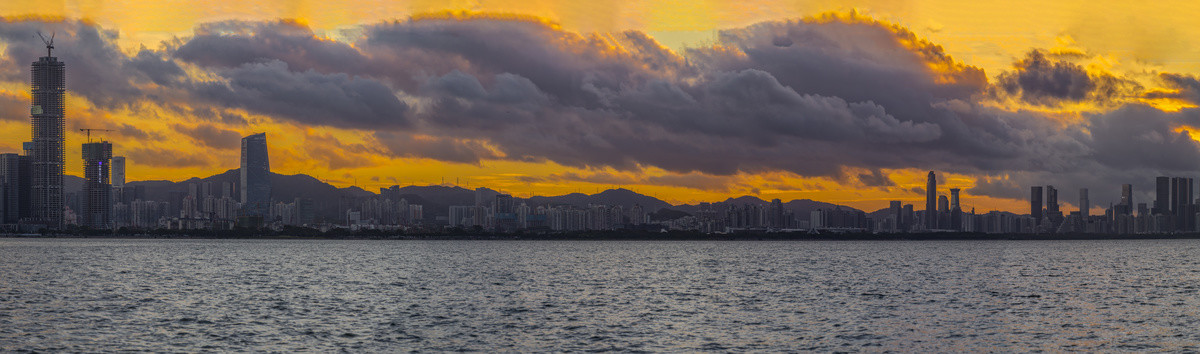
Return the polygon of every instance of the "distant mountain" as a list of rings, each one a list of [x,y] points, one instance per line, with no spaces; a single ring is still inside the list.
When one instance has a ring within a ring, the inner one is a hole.
[[[357,187],[340,188],[330,185],[310,176],[301,174],[293,175],[284,175],[271,173],[272,200],[288,202],[300,197],[313,199],[316,209],[316,218],[334,221],[341,220],[344,208],[351,204],[356,204],[358,199],[377,195]],[[188,193],[190,184],[196,184],[198,189],[204,182],[212,183],[213,193],[219,196],[222,192],[222,184],[228,182],[234,185],[234,199],[240,198],[239,183],[240,178],[239,169],[232,169],[219,174],[202,178],[195,177],[179,182],[165,181],[161,180],[128,182],[126,188],[141,186],[145,187],[145,196],[147,200],[165,201],[169,200],[171,192]]]
[[[407,186],[399,188],[400,195],[413,195],[418,196],[426,201],[446,206],[471,206],[475,205],[477,191],[455,186],[429,185],[431,186]],[[484,187],[481,191],[481,197],[489,204],[494,201],[496,196],[501,193]],[[430,213],[429,207],[425,207],[425,212]],[[443,210],[442,213],[447,212]]]
[[[636,204],[641,206],[647,213],[664,208],[669,208],[673,205],[656,198],[640,194],[624,188],[619,188],[604,191],[596,194],[588,195],[580,193],[573,193],[565,195],[548,197],[536,196],[527,199],[527,203],[533,207],[541,205],[547,206],[554,205],[570,205],[580,207],[586,207],[590,204],[613,206],[619,205],[628,210]]]
[[[380,198],[381,194],[355,187],[339,188],[304,174],[286,175],[271,173],[272,200],[288,202],[298,198],[310,198],[314,200],[318,219],[334,222],[342,219],[345,210],[359,205],[365,198]],[[620,188],[593,194],[572,193],[558,196],[536,196],[525,199],[518,198],[518,202],[523,201],[532,207],[562,205],[585,207],[592,204],[614,206],[619,205],[627,209],[639,204],[646,213],[661,212],[664,217],[697,213],[699,205],[672,205],[662,200],[626,189]],[[398,188],[398,195],[386,195],[407,200],[409,204],[423,205],[426,218],[447,215],[449,206],[464,205],[475,205],[477,194],[476,190],[453,186],[430,185],[426,186],[406,186]],[[238,199],[239,169],[232,169],[222,173],[202,178],[195,177],[179,182],[159,180],[127,182],[127,188],[144,187],[146,200],[168,201],[172,192],[187,194],[191,184],[196,184],[199,189],[204,182],[212,183],[213,193],[220,195],[223,183],[231,183],[234,187],[234,197]],[[796,214],[799,219],[806,220],[812,210],[840,207],[834,204],[803,199],[784,203],[784,208]],[[752,196],[742,196],[711,204],[719,210],[735,204],[769,205],[771,202]],[[82,190],[82,178],[68,175],[65,180],[65,187],[68,192]],[[486,205],[490,205],[501,192],[482,187],[479,193]],[[845,206],[839,206],[843,209],[858,210]]]
[[[792,212],[801,220],[808,220],[811,212],[820,209],[831,209],[839,207],[845,210],[858,210],[858,209],[846,206],[842,206],[835,204],[816,201],[808,199],[802,199],[800,200],[794,200],[783,203],[783,208]],[[751,196],[743,196],[735,198],[730,198],[722,202],[710,203],[719,210],[726,208],[731,205],[735,205],[739,206],[747,204],[754,205],[769,205],[770,202]],[[700,210],[700,205],[685,205],[687,204],[673,207],[677,210],[693,214]]]

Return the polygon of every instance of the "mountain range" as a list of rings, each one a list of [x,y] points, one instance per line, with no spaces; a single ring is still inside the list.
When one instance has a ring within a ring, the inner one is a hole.
[[[317,219],[332,222],[341,221],[345,209],[358,205],[364,200],[375,197],[380,197],[383,192],[371,192],[358,187],[336,187],[310,176],[302,174],[286,175],[271,173],[272,200],[289,202],[299,198],[313,198]],[[664,209],[680,212],[669,215],[695,214],[702,206],[688,204],[674,205],[659,199],[622,188],[606,190],[595,194],[572,193],[558,196],[536,196],[520,199],[532,207],[564,205],[586,207],[591,204],[619,205],[627,210],[639,204],[647,214]],[[446,216],[449,206],[460,205],[475,205],[477,191],[455,186],[430,185],[399,187],[397,196],[406,200],[411,204],[423,204],[426,217]],[[195,177],[177,182],[162,180],[134,181],[126,183],[126,189],[143,187],[146,200],[166,201],[173,192],[185,195],[189,192],[192,184],[196,184],[198,188],[206,182],[211,182],[214,194],[220,195],[223,183],[230,183],[236,187],[240,178],[239,169],[232,169],[222,173],[202,178]],[[800,220],[807,220],[812,210],[838,208],[858,210],[850,207],[806,199],[786,201],[782,207],[795,213]],[[771,202],[752,196],[741,196],[710,204],[719,210],[731,205],[767,205]],[[82,191],[83,178],[67,175],[64,187],[68,193]],[[479,188],[479,196],[489,203],[500,193],[489,188]],[[237,199],[239,194],[235,192],[233,197]]]

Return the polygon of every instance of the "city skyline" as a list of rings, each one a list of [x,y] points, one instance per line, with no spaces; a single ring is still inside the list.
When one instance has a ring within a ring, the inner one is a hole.
[[[331,20],[313,9],[252,15],[215,6],[169,30],[115,15],[103,9],[30,9],[0,4],[5,73],[0,79],[0,112],[26,112],[28,76],[7,63],[26,63],[46,53],[34,33],[58,33],[56,53],[68,63],[67,173],[80,176],[77,127],[108,127],[115,155],[127,156],[126,180],[178,180],[216,174],[237,166],[238,138],[265,131],[275,173],[305,173],[339,186],[355,185],[371,191],[393,185],[452,183],[509,191],[517,196],[548,195],[622,187],[678,204],[719,201],[744,195],[783,200],[812,199],[873,211],[887,207],[892,200],[931,205],[958,187],[963,208],[1028,213],[1028,187],[1051,185],[1065,192],[1059,204],[1077,208],[1073,191],[1089,187],[1093,214],[1118,201],[1122,184],[1151,186],[1156,176],[1200,176],[1200,149],[1190,135],[1197,115],[1196,65],[1184,61],[1196,48],[1107,47],[1087,39],[1101,29],[1070,26],[1070,11],[1036,14],[1052,24],[1014,30],[980,42],[1006,45],[988,52],[957,37],[988,24],[972,25],[901,6],[804,6],[770,14],[755,12],[672,31],[659,20],[603,26],[583,24],[570,11],[483,5],[471,12],[420,6]],[[18,152],[29,122],[5,116],[3,152]],[[939,186],[931,199],[924,173],[938,170]],[[435,44],[431,38],[455,33],[468,42]],[[844,88],[804,79],[827,72],[826,81],[845,81]],[[1134,188],[1134,200],[1154,200],[1151,188]],[[720,8],[687,14],[695,20],[724,13]],[[490,31],[528,40],[518,43],[489,36]],[[871,80],[855,81],[844,72],[863,71]]]

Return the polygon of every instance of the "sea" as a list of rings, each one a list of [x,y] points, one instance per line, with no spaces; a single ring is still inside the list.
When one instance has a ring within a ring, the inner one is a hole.
[[[0,352],[232,351],[277,352],[783,352],[810,351],[829,352],[1198,351],[1200,343],[1200,240],[994,241],[500,241],[90,239],[0,238]]]

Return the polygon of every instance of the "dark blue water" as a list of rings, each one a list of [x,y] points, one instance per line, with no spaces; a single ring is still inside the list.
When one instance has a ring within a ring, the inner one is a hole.
[[[0,239],[0,351],[334,351],[796,351],[868,351],[1193,350],[1200,347],[1200,240],[1115,241],[809,242],[676,242],[304,241]]]

